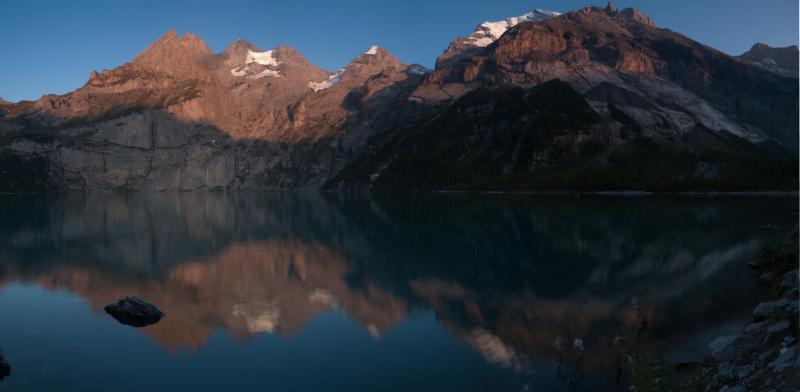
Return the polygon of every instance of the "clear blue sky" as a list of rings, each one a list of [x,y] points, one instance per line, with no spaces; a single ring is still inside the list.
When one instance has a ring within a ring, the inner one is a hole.
[[[312,63],[327,69],[337,69],[374,43],[386,47],[406,63],[420,63],[430,67],[452,38],[468,34],[478,23],[521,14],[536,8],[566,12],[592,3],[605,5],[605,1],[571,0],[309,0],[259,1],[239,0],[149,1],[80,1],[1,0],[0,9],[0,96],[8,100],[35,99],[46,93],[65,93],[84,84],[92,70],[109,69],[129,61],[150,43],[171,28],[200,35],[214,51],[219,51],[237,38],[244,38],[265,50],[279,44],[297,47]],[[615,7],[633,6],[648,13],[659,26],[681,32],[701,42],[731,54],[740,54],[756,42],[764,42],[774,46],[796,45],[798,38],[798,0],[620,0],[614,2]]]

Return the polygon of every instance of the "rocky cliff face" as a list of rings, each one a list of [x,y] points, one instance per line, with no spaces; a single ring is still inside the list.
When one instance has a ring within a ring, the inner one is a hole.
[[[215,55],[198,36],[169,31],[130,62],[115,69],[92,73],[86,85],[63,96],[49,95],[33,102],[0,103],[0,159],[4,164],[1,191],[42,190],[96,190],[291,189],[354,184],[370,187],[371,180],[347,178],[341,169],[356,166],[385,147],[386,140],[413,144],[422,141],[409,135],[436,134],[429,121],[442,116],[459,116],[458,109],[473,111],[462,117],[484,122],[472,136],[456,131],[472,143],[465,152],[498,149],[494,129],[533,135],[505,140],[491,169],[476,161],[471,179],[506,166],[508,173],[569,165],[592,158],[606,163],[609,154],[630,142],[654,141],[660,148],[672,142],[705,177],[721,171],[720,160],[703,155],[688,139],[721,139],[726,160],[755,159],[785,163],[784,149],[797,151],[798,82],[702,45],[669,30],[657,28],[651,19],[635,9],[613,10],[590,7],[562,15],[540,10],[515,18],[481,24],[469,37],[455,40],[437,62],[433,72],[416,65],[407,66],[382,47],[372,46],[342,69],[330,72],[310,64],[299,51],[283,46],[264,51],[241,39]],[[541,136],[534,125],[522,133],[522,125],[550,110],[571,116],[571,109],[521,104],[509,108],[508,114],[495,116],[496,104],[457,101],[471,91],[487,88],[481,99],[503,99],[506,84],[527,90],[556,78],[567,84],[557,89],[570,96],[573,89],[595,120],[569,129],[557,129],[563,122],[550,123],[545,127],[553,136]],[[736,184],[735,188],[786,186],[785,175],[796,178],[796,171],[781,171],[780,179],[763,185],[750,181]],[[380,178],[381,168],[404,151],[399,150],[380,158],[381,167],[361,166]],[[513,188],[566,187],[557,181],[538,184],[517,182]],[[606,186],[641,186],[641,177],[625,177]],[[422,159],[415,164],[422,178],[438,177]],[[497,186],[484,179],[475,184]],[[459,156],[453,156],[451,164],[458,165]]]

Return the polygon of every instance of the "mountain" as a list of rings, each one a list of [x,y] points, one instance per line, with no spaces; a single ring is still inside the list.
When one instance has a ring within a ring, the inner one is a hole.
[[[774,48],[762,43],[756,43],[750,50],[737,57],[756,66],[785,77],[789,77],[798,78],[798,47],[794,45],[783,47]]]
[[[494,44],[485,48],[481,53],[448,66],[438,67],[413,96],[426,103],[450,100],[478,87],[511,84],[530,86],[556,78],[566,81],[582,94],[604,102],[608,90],[621,90],[639,105],[650,104],[656,110],[636,114],[637,120],[651,126],[658,126],[666,120],[668,130],[680,133],[690,130],[697,123],[714,130],[725,130],[752,141],[776,139],[788,146],[797,146],[797,87],[795,83],[743,63],[732,57],[691,40],[683,35],[656,27],[646,15],[631,9],[617,11],[589,7],[537,23],[524,23],[513,28]],[[626,104],[613,97],[616,106]]]
[[[363,155],[329,182],[326,187],[445,189],[580,190],[646,189],[659,191],[711,189],[743,190],[754,189],[793,189],[797,187],[798,94],[797,81],[767,72],[666,29],[658,29],[650,18],[634,9],[614,10],[589,7],[557,17],[512,27],[499,39],[468,58],[440,63],[410,97],[421,105],[445,108],[415,124],[396,127],[373,139]],[[586,121],[560,121],[569,117]]]
[[[235,41],[220,53],[213,53],[198,36],[169,31],[127,64],[92,74],[86,85],[65,95],[47,95],[34,102],[0,103],[0,191],[87,190],[151,191],[211,189],[281,189],[398,188],[429,189],[732,190],[797,189],[798,78],[788,78],[701,44],[671,30],[658,28],[652,19],[638,10],[589,7],[564,14],[541,10],[496,22],[482,22],[470,36],[454,40],[438,59],[434,70],[403,63],[383,47],[371,46],[342,68],[331,72],[312,65],[297,49],[281,46],[265,51],[244,40]]]
[[[382,48],[369,48],[335,76],[309,63],[297,49],[280,46],[266,52],[243,40],[236,41],[222,52],[214,55],[199,37],[169,31],[127,64],[109,71],[95,72],[84,86],[63,96],[47,95],[36,101],[2,106],[0,145],[5,146],[0,157],[5,167],[4,191],[60,189],[67,190],[136,190],[249,189],[309,187],[336,169],[341,155],[350,153],[371,129],[370,120],[393,117],[382,112],[395,106],[389,102],[403,99],[403,83],[419,82],[423,76]],[[371,110],[359,120],[359,115],[367,106]],[[318,88],[321,82],[328,82],[327,88]]]

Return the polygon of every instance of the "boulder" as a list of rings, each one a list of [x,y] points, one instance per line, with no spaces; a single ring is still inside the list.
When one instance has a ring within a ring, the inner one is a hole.
[[[728,381],[734,378],[737,374],[735,366],[729,361],[724,361],[719,364],[717,374],[720,378],[720,379],[724,381]]]
[[[745,365],[740,367],[738,370],[737,375],[740,380],[743,380],[753,373],[755,366],[752,364],[748,364],[750,365]]]
[[[779,287],[783,290],[790,290],[794,288],[798,287],[798,275],[800,272],[796,269],[786,273],[783,278]]]
[[[740,357],[758,346],[758,340],[752,336],[746,335],[731,335],[717,338],[709,344],[713,357],[720,361],[732,360]]]
[[[757,358],[757,363],[762,364],[773,356],[773,349],[770,348],[760,354]]]
[[[139,297],[131,296],[120,300],[116,303],[105,306],[104,310],[122,324],[138,327],[142,327],[156,323],[165,315],[158,308]]]
[[[762,322],[753,323],[749,324],[745,329],[745,333],[750,334],[759,333],[765,330],[768,326],[768,322],[766,321],[760,321]]]
[[[783,308],[788,306],[791,302],[786,299],[782,299],[777,301],[767,302],[760,303],[753,311],[753,321],[757,322],[765,320],[776,313]]]
[[[783,320],[769,326],[766,331],[766,335],[764,341],[766,347],[771,347],[779,344],[783,342],[784,338],[791,333],[790,324],[787,320]]]
[[[797,346],[788,347],[782,348],[779,356],[774,361],[769,364],[769,368],[776,373],[780,373],[792,366],[800,367],[800,361],[797,356]]]

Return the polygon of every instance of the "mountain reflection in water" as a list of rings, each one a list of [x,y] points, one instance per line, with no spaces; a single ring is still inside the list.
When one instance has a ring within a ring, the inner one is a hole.
[[[665,347],[665,355],[683,361],[703,356],[711,335],[740,326],[758,298],[754,280],[745,266],[764,244],[780,239],[782,233],[760,230],[765,223],[790,228],[796,197],[654,197],[487,195],[350,196],[282,193],[239,194],[187,193],[181,194],[92,195],[0,197],[0,312],[22,284],[78,295],[93,309],[85,328],[102,323],[105,330],[129,332],[101,312],[104,305],[127,295],[141,295],[168,314],[159,324],[133,331],[161,344],[170,367],[201,353],[218,330],[243,343],[229,348],[216,371],[233,388],[248,389],[223,369],[243,369],[236,356],[261,334],[271,334],[292,345],[290,351],[313,359],[317,350],[310,340],[348,350],[346,339],[338,343],[336,330],[323,341],[301,334],[309,324],[329,313],[344,315],[377,344],[401,325],[430,322],[436,327],[415,331],[419,347],[386,347],[368,367],[386,388],[443,389],[625,389],[613,379],[621,357],[614,341],[640,326],[644,317],[650,335]],[[70,357],[20,343],[14,317],[4,316],[5,327],[0,327],[0,345],[14,362],[12,376],[0,385],[0,389],[37,389],[39,382],[25,366],[30,363],[65,366]],[[438,344],[469,347],[468,352],[441,350],[453,369],[453,378],[425,379],[417,368],[426,364],[401,362],[389,350],[435,350]],[[293,383],[291,389],[316,389],[318,385],[351,390],[369,386],[355,377],[333,384]],[[474,379],[459,366],[467,355],[479,355],[485,372],[476,371]],[[188,374],[180,380],[183,387],[208,385]],[[35,301],[55,301],[54,297],[34,293]],[[287,387],[276,378],[261,386]],[[303,370],[312,379],[320,372],[312,367]],[[105,359],[85,357],[88,367]]]

